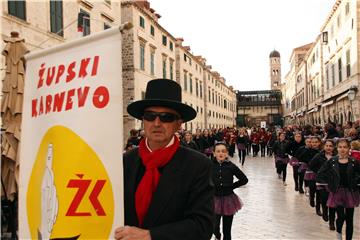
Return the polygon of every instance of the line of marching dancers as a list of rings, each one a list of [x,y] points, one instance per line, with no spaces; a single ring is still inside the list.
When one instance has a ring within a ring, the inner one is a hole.
[[[342,239],[343,226],[346,222],[345,239],[348,240],[352,239],[353,231],[354,208],[359,206],[360,200],[360,160],[359,156],[360,140],[352,140],[345,138],[323,139],[319,136],[309,136],[303,137],[301,132],[296,132],[291,141],[286,140],[286,133],[280,132],[277,140],[273,146],[276,170],[279,178],[283,180],[283,184],[286,185],[286,170],[288,162],[292,166],[293,170],[293,177],[295,184],[295,191],[308,196],[310,206],[315,208],[317,215],[321,216],[324,221],[329,222],[329,230],[336,230],[337,239]]]

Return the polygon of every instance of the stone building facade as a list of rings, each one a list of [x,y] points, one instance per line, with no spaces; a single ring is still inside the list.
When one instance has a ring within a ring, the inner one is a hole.
[[[135,101],[143,98],[147,82],[152,79],[157,78],[166,78],[178,82],[182,88],[183,103],[190,105],[197,111],[197,117],[190,122],[184,124],[183,129],[195,132],[196,129],[233,127],[235,123],[236,96],[232,87],[226,85],[225,80],[218,72],[212,70],[204,57],[195,55],[191,51],[191,47],[183,45],[184,39],[180,38],[176,38],[167,30],[162,27],[158,21],[161,16],[152,9],[148,1],[122,1],[122,22],[132,22],[134,27],[123,35],[123,70],[124,92],[124,113],[126,113],[126,107],[131,101]],[[125,131],[133,128],[138,129],[142,128],[141,121],[134,119],[128,115],[124,115],[124,125]]]
[[[339,124],[343,124],[347,121],[354,121],[360,119],[360,96],[359,91],[360,77],[359,73],[360,61],[360,50],[359,46],[360,38],[360,29],[357,27],[360,23],[360,2],[355,0],[337,0],[320,30],[319,34],[311,45],[306,51],[304,58],[299,62],[299,67],[295,69],[291,68],[285,79],[285,88],[283,93],[286,97],[284,108],[286,124],[308,124],[323,125],[328,122],[334,122]],[[299,96],[301,96],[304,91],[304,100],[299,101]],[[293,54],[296,54],[297,49],[294,49]],[[295,103],[289,105],[288,102]]]
[[[1,1],[2,12],[1,21],[1,40],[9,36],[11,31],[15,31],[19,32],[20,37],[24,38],[26,45],[30,51],[46,48],[80,37],[77,31],[78,12],[83,12],[88,15],[84,19],[87,33],[92,33],[101,31],[108,27],[119,25],[121,22],[120,0],[104,1],[94,1],[81,0],[77,1],[59,1],[55,4],[51,1]],[[3,47],[4,43],[1,41]]]
[[[236,104],[236,96],[232,87],[227,85],[224,78],[207,64],[205,58],[192,54],[190,47],[184,46],[182,38],[176,38],[159,24],[158,20],[161,16],[152,9],[148,1],[132,1],[110,0],[99,1],[87,0],[80,0],[76,1],[48,1],[18,1],[2,1],[0,5],[3,13],[1,19],[1,39],[10,36],[10,31],[17,31],[24,40],[30,51],[47,48],[76,38],[128,22],[133,23],[133,28],[123,34],[123,49],[122,53],[123,59],[122,67],[123,73],[124,113],[124,125],[125,139],[130,129],[134,128],[138,129],[142,128],[141,121],[135,119],[126,114],[126,107],[130,102],[144,98],[146,85],[149,80],[156,78],[167,78],[178,82],[183,87],[183,102],[193,107],[198,113],[197,118],[188,123],[184,124],[184,128],[193,132],[198,128],[218,128],[231,127],[235,125]],[[84,29],[83,33],[78,33],[77,28],[79,11],[83,14],[82,22]],[[1,61],[3,67],[5,62],[2,56]],[[1,41],[2,48],[5,42]]]

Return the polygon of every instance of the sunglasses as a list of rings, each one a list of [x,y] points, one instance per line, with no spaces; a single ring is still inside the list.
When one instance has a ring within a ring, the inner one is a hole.
[[[177,115],[172,113],[164,112],[159,112],[145,111],[143,117],[144,120],[149,121],[154,121],[158,116],[161,122],[163,122],[168,123],[173,122],[176,120],[180,119],[180,116]]]

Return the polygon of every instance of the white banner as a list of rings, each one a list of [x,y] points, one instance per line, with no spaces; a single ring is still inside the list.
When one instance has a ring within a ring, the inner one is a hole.
[[[122,173],[123,125],[121,35],[118,27],[26,56],[27,61],[21,141],[19,203],[19,239],[52,239],[56,238],[81,239],[104,239],[113,238],[114,228],[123,225],[123,177]]]

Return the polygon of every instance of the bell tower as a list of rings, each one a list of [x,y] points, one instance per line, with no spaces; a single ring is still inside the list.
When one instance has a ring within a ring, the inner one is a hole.
[[[274,50],[270,53],[269,59],[270,57],[270,68],[271,90],[280,90],[281,86],[281,69],[280,54],[278,51]]]

